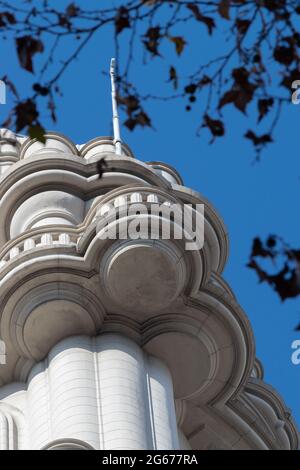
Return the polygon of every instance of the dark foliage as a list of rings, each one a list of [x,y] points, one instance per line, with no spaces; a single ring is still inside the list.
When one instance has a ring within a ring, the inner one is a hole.
[[[282,301],[300,296],[300,249],[294,249],[290,247],[281,239],[277,236],[271,235],[264,242],[258,237],[253,240],[252,250],[250,256],[247,266],[255,271],[257,274],[259,282],[267,282],[278,295]],[[271,273],[262,268],[262,260],[269,260],[276,273]]]
[[[64,9],[56,2],[48,0],[24,0],[22,7],[16,2],[0,1],[0,33],[7,40],[14,41],[21,68],[32,74],[38,73],[42,80],[33,82],[33,95],[19,98],[15,89],[16,103],[10,115],[18,131],[25,129],[40,138],[43,126],[37,122],[38,109],[37,98],[49,99],[47,105],[53,120],[55,120],[55,97],[61,94],[57,84],[68,66],[77,58],[84,47],[104,26],[112,25],[115,33],[112,39],[115,43],[117,52],[126,42],[127,66],[118,72],[118,87],[119,101],[127,115],[123,124],[132,131],[137,127],[152,127],[152,120],[145,109],[145,102],[150,99],[187,99],[186,110],[198,107],[197,95],[202,94],[198,117],[199,129],[207,128],[213,139],[223,137],[229,124],[223,116],[224,106],[232,106],[238,111],[246,114],[250,108],[257,111],[257,123],[264,126],[262,133],[250,128],[244,135],[254,146],[258,157],[264,147],[274,141],[274,130],[283,104],[290,101],[291,83],[300,77],[300,36],[298,32],[300,9],[298,0],[204,0],[200,1],[174,0],[127,0],[120,6],[100,6],[93,10],[80,3],[72,2]],[[201,62],[201,53],[194,70],[184,71],[170,63],[168,81],[177,94],[164,96],[142,95],[132,80],[130,71],[134,55],[138,48],[144,49],[145,59],[171,60],[171,52],[169,58],[163,57],[162,49],[166,43],[173,44],[175,55],[180,57],[198,47],[193,36],[186,38],[186,28],[180,27],[187,22],[196,24],[203,37],[204,42],[221,31],[226,35],[223,46],[223,52],[219,57],[212,56],[208,62]],[[57,55],[64,47],[64,38],[73,37],[75,46],[63,62],[56,60]],[[36,70],[36,55],[45,57],[45,63]],[[53,46],[46,45],[46,37],[53,37]],[[269,67],[272,60],[272,88]],[[24,117],[24,109],[29,110],[29,118]]]

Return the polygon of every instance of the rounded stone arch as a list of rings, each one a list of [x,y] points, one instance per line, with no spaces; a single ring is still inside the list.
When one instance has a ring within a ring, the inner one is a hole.
[[[29,371],[35,361],[40,360],[47,354],[49,349],[61,339],[77,334],[87,334],[93,336],[99,332],[104,318],[105,312],[94,285],[87,277],[86,285],[80,285],[80,275],[64,273],[65,280],[60,282],[55,279],[56,272],[51,273],[43,271],[32,277],[26,278],[25,283],[2,297],[0,321],[1,329],[1,336],[6,343],[7,351],[14,351],[14,355],[9,356],[10,360],[5,367],[4,383],[7,383],[8,376],[25,382]],[[33,322],[36,327],[32,331]]]
[[[81,440],[75,439],[71,439],[65,438],[67,439],[58,439],[51,442],[42,448],[41,450],[95,450],[91,445]]]
[[[45,356],[51,347],[59,341],[75,334],[85,333],[92,336],[98,332],[102,324],[104,316],[104,310],[99,300],[94,293],[84,287],[80,289],[78,283],[69,281],[53,282],[49,280],[47,283],[39,285],[31,289],[19,299],[12,312],[9,325],[9,335],[21,356],[31,359],[40,360]]]

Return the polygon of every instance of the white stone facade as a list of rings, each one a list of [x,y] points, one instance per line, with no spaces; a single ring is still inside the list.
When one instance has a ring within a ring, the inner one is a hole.
[[[2,129],[0,136],[0,338],[5,342],[6,364],[0,363],[0,449],[194,449],[298,449],[299,437],[293,418],[276,391],[264,383],[262,366],[255,358],[255,344],[249,321],[222,276],[228,253],[228,238],[225,226],[211,204],[198,193],[184,186],[178,173],[167,165],[157,162],[144,163],[136,159],[129,148],[123,145],[123,156],[116,155],[111,137],[99,137],[84,145],[75,145],[63,135],[49,132],[45,145]],[[127,206],[136,202],[170,204],[205,204],[205,240],[203,249],[196,251],[185,251],[184,240],[171,239],[131,240],[104,240],[96,236],[106,224],[115,224],[118,234],[128,217]],[[104,175],[99,179],[98,163],[105,156]],[[110,219],[109,204],[118,210],[118,220]]]

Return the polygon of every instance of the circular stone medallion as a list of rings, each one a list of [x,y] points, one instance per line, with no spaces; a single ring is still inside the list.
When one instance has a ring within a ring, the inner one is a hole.
[[[119,242],[114,244],[108,251],[102,262],[100,272],[107,293],[113,301],[127,309],[135,311],[156,311],[165,307],[182,291],[185,282],[186,274],[185,264],[182,256],[176,246],[168,241],[138,240],[133,241]]]

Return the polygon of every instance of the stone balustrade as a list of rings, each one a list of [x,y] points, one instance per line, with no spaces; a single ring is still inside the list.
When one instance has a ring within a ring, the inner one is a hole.
[[[69,232],[47,231],[40,232],[31,234],[28,231],[28,237],[20,239],[20,237],[12,241],[0,254],[0,269],[4,267],[6,263],[18,256],[33,249],[49,247],[66,246],[76,246],[79,235],[74,233]]]
[[[143,204],[147,205],[154,204],[164,205],[169,207],[173,204],[178,204],[177,200],[169,195],[164,194],[164,192],[153,188],[149,189],[145,188],[141,188],[131,189],[125,188],[120,190],[120,189],[114,192],[111,192],[105,196],[97,207],[96,215],[94,219],[98,216],[104,216],[108,214],[112,208],[112,205],[116,209],[123,207],[127,207],[133,204]]]

